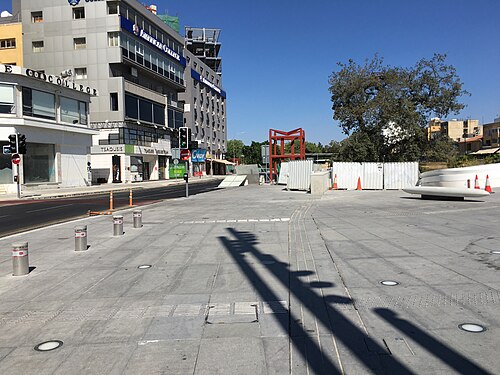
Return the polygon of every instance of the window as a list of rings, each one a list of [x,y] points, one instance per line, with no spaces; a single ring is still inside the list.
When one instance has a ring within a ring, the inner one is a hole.
[[[40,53],[44,51],[44,42],[42,41],[33,41],[32,44],[32,52],[35,53]]]
[[[61,121],[74,124],[80,123],[81,124],[87,124],[87,103],[68,98],[62,97],[60,99]]]
[[[84,68],[75,68],[75,79],[87,79],[87,68],[83,67]]]
[[[33,23],[36,23],[43,22],[43,15],[42,11],[34,11],[36,12],[31,12],[31,18]]]
[[[118,93],[114,92],[115,93],[110,93],[110,110],[113,111],[118,111]]]
[[[78,37],[80,38],[75,38],[73,39],[74,43],[74,49],[76,50],[81,49],[85,49],[86,47],[86,38],[84,37]]]
[[[14,106],[14,86],[5,84],[0,84],[0,113],[4,114],[13,113],[15,107]]]
[[[108,46],[113,47],[119,46],[119,32],[108,32]]]
[[[77,8],[73,8],[73,19],[84,19],[85,17],[85,11],[84,7],[79,7]]]
[[[108,1],[107,4],[107,8],[108,14],[117,14],[119,13],[118,2],[114,1]]]
[[[16,40],[14,39],[2,39],[4,40],[0,40],[0,49],[16,48]]]
[[[52,94],[24,87],[22,92],[23,100],[23,114],[27,116],[39,117],[49,119],[55,120],[55,96]]]

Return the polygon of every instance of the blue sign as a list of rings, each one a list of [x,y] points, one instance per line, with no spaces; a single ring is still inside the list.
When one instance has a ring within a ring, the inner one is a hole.
[[[121,16],[120,15],[121,23],[121,28],[133,34],[147,42],[149,44],[155,47],[160,50],[165,54],[179,62],[182,66],[186,67],[186,60],[183,56],[169,48],[167,45],[159,41],[137,25],[131,21]]]
[[[206,149],[194,149],[196,150],[192,150],[191,157],[192,162],[205,162],[206,158]]]
[[[69,5],[74,6],[78,5],[80,1],[81,0],[68,0]]]
[[[226,92],[214,84],[203,77],[197,72],[193,69],[191,69],[191,77],[200,82],[206,85],[210,88],[215,92],[224,98],[226,98]]]

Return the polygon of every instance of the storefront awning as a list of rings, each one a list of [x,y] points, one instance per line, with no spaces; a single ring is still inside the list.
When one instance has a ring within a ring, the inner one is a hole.
[[[226,160],[218,159],[213,159],[210,161],[215,162],[228,165],[235,165],[235,163],[230,162]]]
[[[494,154],[498,152],[499,152],[500,148],[496,147],[497,148],[483,149],[482,149],[472,153],[469,154],[473,155],[479,155]]]

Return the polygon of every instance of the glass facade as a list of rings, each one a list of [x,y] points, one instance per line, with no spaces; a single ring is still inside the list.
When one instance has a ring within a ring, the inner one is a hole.
[[[173,61],[157,53],[147,46],[137,41],[132,37],[122,33],[120,35],[120,44],[122,51],[122,55],[127,58],[134,61],[139,64],[179,84],[184,85],[184,81],[183,77],[184,71],[184,67],[180,64]]]
[[[157,103],[152,102],[127,93],[125,93],[125,116],[132,119],[143,121],[148,123],[152,123],[160,125],[165,127],[165,107]]]
[[[55,148],[53,144],[47,144],[29,143],[27,147],[27,152],[24,156],[23,160],[24,172],[24,183],[55,182]]]

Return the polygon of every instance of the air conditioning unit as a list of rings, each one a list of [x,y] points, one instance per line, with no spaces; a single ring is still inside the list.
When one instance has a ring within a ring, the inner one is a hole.
[[[134,77],[138,77],[138,72],[136,68],[135,67],[131,67],[130,70],[130,74]]]

